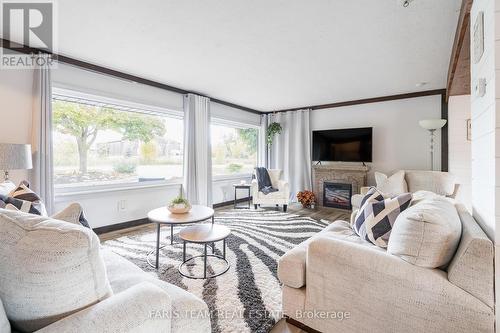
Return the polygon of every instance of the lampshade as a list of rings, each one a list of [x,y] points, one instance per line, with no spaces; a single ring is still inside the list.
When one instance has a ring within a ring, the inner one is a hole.
[[[5,170],[32,169],[31,145],[27,144],[20,144],[0,143],[0,170]]]
[[[427,130],[436,130],[441,128],[446,124],[447,120],[445,119],[426,119],[428,120],[423,120],[419,121],[419,125],[423,128]]]

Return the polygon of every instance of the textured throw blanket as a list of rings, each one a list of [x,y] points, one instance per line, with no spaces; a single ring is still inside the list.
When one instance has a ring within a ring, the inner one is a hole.
[[[279,190],[274,188],[273,189],[269,174],[266,168],[262,167],[257,167],[256,170],[256,175],[258,184],[258,188],[260,192],[264,193],[266,195],[272,192],[275,192]]]

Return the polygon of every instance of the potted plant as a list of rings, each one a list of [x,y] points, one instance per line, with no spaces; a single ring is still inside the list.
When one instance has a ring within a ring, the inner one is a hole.
[[[281,123],[273,122],[271,123],[270,123],[267,129],[267,144],[271,146],[274,139],[274,137],[282,132],[282,126],[279,124]]]
[[[314,208],[315,202],[315,196],[313,192],[308,190],[304,190],[297,193],[297,198],[304,208]]]
[[[174,198],[167,207],[170,212],[176,214],[188,213],[191,208],[191,205],[188,200],[182,197],[183,196],[179,196],[175,198]]]

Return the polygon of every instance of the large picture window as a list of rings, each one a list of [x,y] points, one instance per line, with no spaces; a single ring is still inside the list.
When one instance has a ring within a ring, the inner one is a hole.
[[[56,189],[101,185],[114,185],[156,181],[179,182],[182,177],[183,150],[182,146],[183,136],[183,126],[182,117],[156,110],[153,112],[145,108],[132,108],[124,104],[111,104],[98,100],[85,99],[53,94],[53,134],[54,182]]]
[[[259,128],[240,124],[227,124],[214,121],[211,126],[212,161],[213,177],[232,176],[252,173],[257,164],[257,157]]]

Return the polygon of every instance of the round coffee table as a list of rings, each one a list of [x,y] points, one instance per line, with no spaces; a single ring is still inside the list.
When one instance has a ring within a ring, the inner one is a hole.
[[[210,219],[212,220],[212,225],[214,222],[214,210],[208,207],[194,204],[189,212],[182,214],[173,214],[165,207],[158,208],[153,210],[148,213],[148,219],[153,223],[157,224],[156,249],[148,253],[147,258],[147,263],[158,270],[159,264],[159,254],[160,246],[160,228],[162,224],[166,225],[170,225],[170,244],[173,245],[173,229],[175,225],[181,225],[201,222]],[[154,265],[150,262],[149,257],[156,250],[156,260]]]
[[[229,270],[230,266],[226,258],[226,239],[231,233],[230,229],[222,225],[206,224],[199,224],[201,225],[189,226],[184,228],[180,231],[179,235],[183,242],[183,262],[179,265],[178,270],[181,275],[188,278],[197,279],[205,279],[220,276]],[[203,276],[198,276],[185,274],[182,272],[182,268],[186,263],[200,257],[204,258],[204,271]],[[207,257],[215,257],[221,259],[225,262],[226,266],[221,272],[207,276]],[[191,257],[192,258],[186,259],[186,243],[196,243],[204,245],[204,254]],[[223,255],[221,256],[215,254],[215,242],[219,241],[223,241]],[[211,243],[212,245],[212,254],[207,254],[207,245]]]

